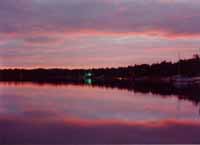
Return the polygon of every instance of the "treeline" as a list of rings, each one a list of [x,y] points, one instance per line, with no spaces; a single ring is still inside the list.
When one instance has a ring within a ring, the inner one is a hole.
[[[91,78],[95,79],[104,80],[110,80],[118,78],[127,79],[133,79],[139,77],[164,77],[177,75],[190,76],[195,76],[200,75],[200,58],[198,55],[194,55],[194,57],[190,59],[187,59],[181,60],[175,63],[164,61],[160,63],[156,63],[151,65],[147,64],[137,65],[125,67],[115,68],[111,68],[89,69],[76,69],[72,70],[66,69],[34,69],[30,70],[22,69],[1,69],[0,72],[0,80],[15,81],[60,81],[58,82],[67,81],[71,81],[75,82],[78,81],[82,81],[87,73],[92,73]]]
[[[34,69],[30,70],[22,69],[2,69],[4,70],[0,70],[0,80],[3,81],[26,81],[43,82],[63,82],[67,81],[74,82],[82,80],[82,76],[83,76],[85,71],[83,70],[78,70],[58,69]]]
[[[151,77],[168,77],[177,75],[188,76],[195,76],[200,75],[200,59],[199,55],[194,55],[193,58],[189,59],[185,59],[179,60],[180,61],[174,63],[170,62],[164,61],[160,63],[155,63],[151,65],[147,64],[138,65],[125,67],[120,68],[100,69],[94,69],[90,71],[93,72],[95,76],[104,76],[110,78],[120,78],[118,77],[125,78],[129,78],[146,77],[144,76]]]

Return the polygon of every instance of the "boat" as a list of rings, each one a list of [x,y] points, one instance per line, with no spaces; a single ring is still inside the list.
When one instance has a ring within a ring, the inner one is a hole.
[[[174,87],[178,88],[182,88],[195,87],[200,87],[200,79],[199,75],[198,77],[186,77],[179,75],[177,76],[176,76],[172,78],[172,82],[174,86]]]

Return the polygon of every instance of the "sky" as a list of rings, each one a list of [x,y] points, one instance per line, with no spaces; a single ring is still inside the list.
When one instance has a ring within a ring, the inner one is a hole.
[[[188,58],[196,53],[200,53],[200,1],[196,0],[0,0],[0,68],[36,68],[40,67],[49,68],[82,68],[115,67],[146,63],[156,63],[164,60],[171,61],[178,61],[178,53],[183,58]]]

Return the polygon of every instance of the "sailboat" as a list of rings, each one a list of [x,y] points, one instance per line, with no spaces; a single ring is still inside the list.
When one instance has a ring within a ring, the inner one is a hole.
[[[174,87],[181,89],[181,88],[185,88],[193,86],[194,82],[193,84],[193,79],[188,77],[184,77],[180,75],[178,75],[172,78],[172,79]]]

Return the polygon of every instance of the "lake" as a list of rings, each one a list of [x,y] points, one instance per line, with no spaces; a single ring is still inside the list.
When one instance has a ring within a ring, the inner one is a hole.
[[[199,104],[187,99],[182,99],[176,95],[162,95],[150,93],[144,93],[133,91],[129,91],[125,89],[102,87],[87,85],[57,84],[15,83],[5,83],[0,83],[0,144],[35,144],[42,143],[61,144],[65,143],[70,144],[77,144],[81,143],[85,144],[130,143],[200,143],[200,117]]]

